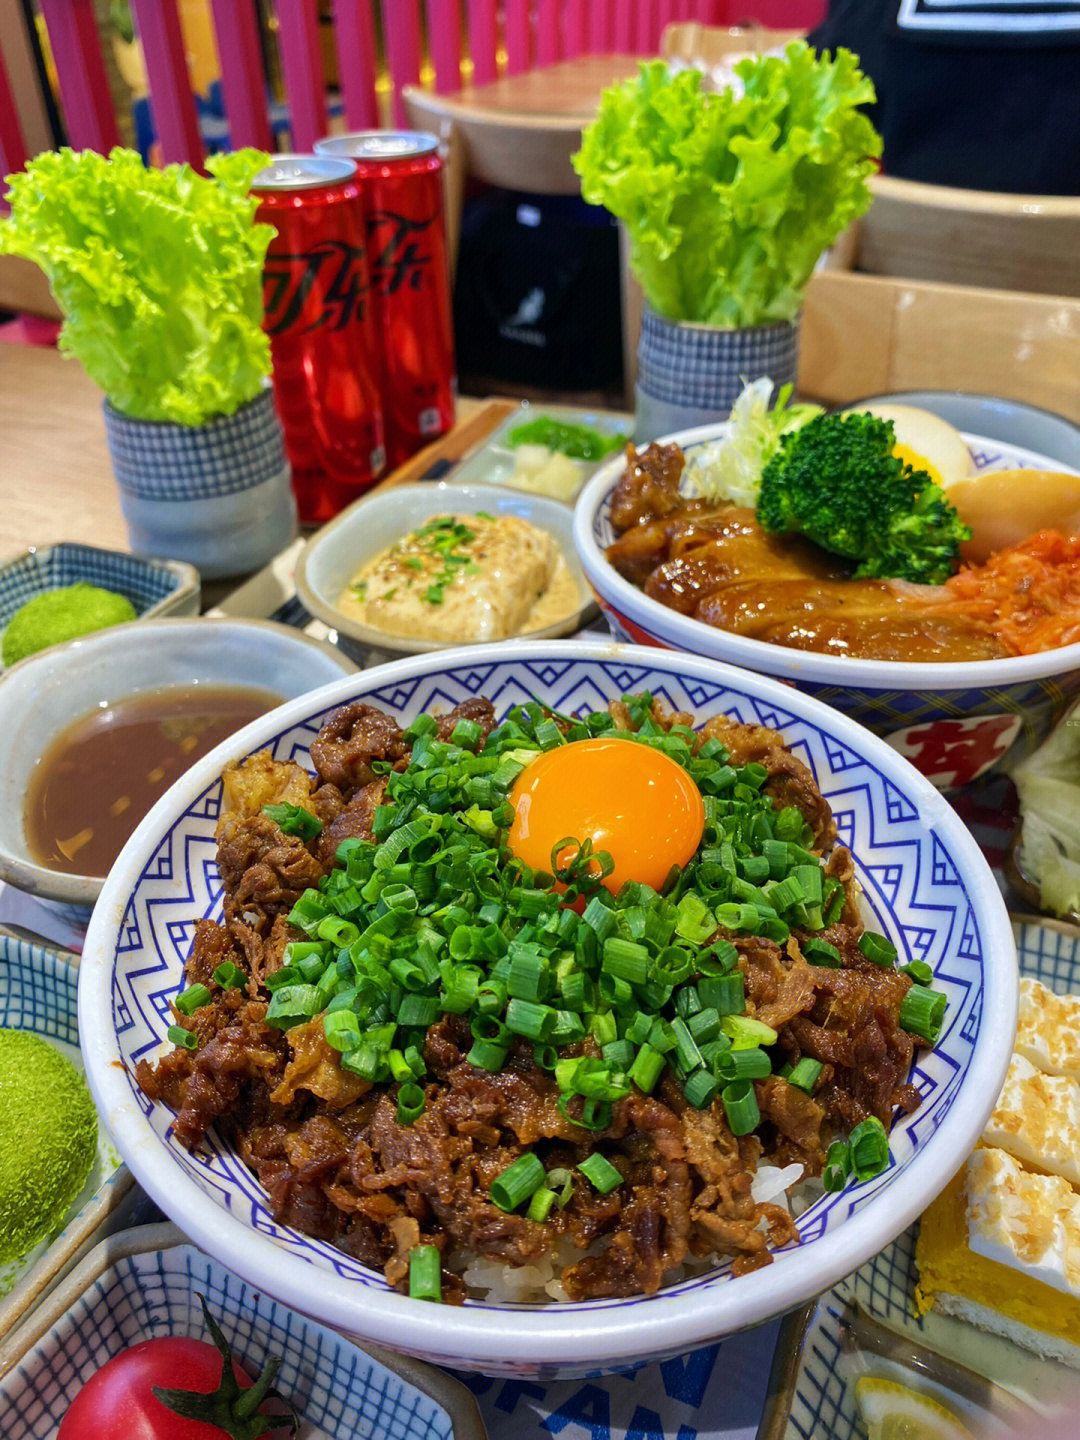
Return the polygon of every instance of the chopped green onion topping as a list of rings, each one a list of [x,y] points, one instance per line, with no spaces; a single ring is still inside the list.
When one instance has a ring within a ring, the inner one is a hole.
[[[826,966],[832,968],[840,968],[842,964],[842,958],[840,950],[829,942],[816,938],[812,938],[802,943],[801,949],[805,959],[811,964]]]
[[[236,988],[245,989],[248,982],[248,976],[234,962],[226,961],[218,965],[213,972],[213,981],[222,989]]]
[[[526,1213],[527,1218],[537,1223],[543,1223],[558,1199],[554,1190],[542,1186],[532,1194]]]
[[[400,1125],[411,1126],[423,1112],[425,1107],[425,1097],[423,1089],[412,1080],[401,1085],[398,1092],[397,1120]]]
[[[517,1159],[492,1183],[489,1193],[491,1201],[499,1208],[507,1212],[513,1211],[546,1182],[546,1175],[542,1163],[533,1152],[526,1152]]]
[[[278,805],[268,805],[263,807],[263,813],[276,823],[284,834],[297,836],[306,842],[318,837],[322,830],[322,822],[303,807],[294,804],[286,803]]]
[[[864,932],[860,937],[857,943],[859,949],[865,957],[883,968],[888,968],[895,964],[897,953],[895,946],[885,936],[872,932]]]
[[[186,1016],[190,1016],[198,1009],[210,1002],[214,996],[208,987],[202,984],[196,984],[189,987],[176,996],[174,1003],[177,1009]]]
[[[914,960],[900,968],[900,973],[905,974],[915,982],[928,987],[932,983],[934,976],[933,968],[924,961]]]
[[[412,1247],[409,1258],[409,1296],[414,1299],[438,1302],[442,1300],[441,1283],[441,1256],[437,1246],[430,1244],[423,1244]]]
[[[760,1121],[760,1113],[752,1083],[745,1079],[739,1079],[726,1085],[721,1092],[721,1101],[732,1133],[737,1137],[751,1133]]]
[[[793,1085],[811,1095],[824,1067],[822,1063],[810,1057],[804,1057],[792,1067],[786,1078],[789,1084]]]
[[[198,1049],[199,1040],[196,1034],[179,1025],[170,1025],[166,1032],[166,1038],[173,1044],[192,1051]]]
[[[864,1181],[875,1177],[887,1168],[889,1158],[888,1139],[882,1122],[874,1115],[854,1126],[848,1138],[852,1171],[857,1181]]]
[[[593,1152],[578,1164],[578,1168],[601,1194],[609,1193],[623,1183],[623,1177],[619,1170],[599,1152]]]
[[[944,993],[913,982],[901,1003],[899,1009],[899,1024],[904,1030],[916,1035],[933,1046],[939,1038],[943,1027],[947,1006],[947,998]]]
[[[851,1172],[851,1155],[849,1142],[840,1140],[832,1143],[827,1153],[822,1175],[824,1190],[829,1193],[837,1193],[843,1189]]]

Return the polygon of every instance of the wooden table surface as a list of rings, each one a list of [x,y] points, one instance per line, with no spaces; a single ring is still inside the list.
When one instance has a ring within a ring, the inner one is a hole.
[[[65,359],[56,349],[0,343],[0,562],[34,545],[73,541],[127,551],[128,538],[105,436],[101,392],[75,359]],[[419,477],[438,459],[462,459],[513,408],[514,402],[461,398],[454,428],[382,482],[397,483]]]
[[[464,108],[551,119],[562,118],[580,125],[593,119],[601,92],[608,86],[636,75],[642,58],[626,55],[584,56],[503,78],[481,86],[466,86],[452,98]]]
[[[14,344],[0,344],[0,559],[6,559],[32,545],[69,540],[127,550],[127,536],[105,438],[101,392],[75,360],[64,359],[55,349]]]

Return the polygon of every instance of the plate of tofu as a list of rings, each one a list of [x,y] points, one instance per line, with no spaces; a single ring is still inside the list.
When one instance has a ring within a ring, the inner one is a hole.
[[[1015,914],[1013,922],[1020,967],[1019,1022],[1012,1061],[995,1109],[977,1147],[920,1221],[839,1285],[785,1321],[758,1440],[861,1440],[890,1405],[927,1427],[912,1434],[987,1435],[1013,1433],[995,1426],[993,1415],[1009,1413],[1012,1401],[1049,1419],[1061,1418],[1080,1398],[1080,926]]]

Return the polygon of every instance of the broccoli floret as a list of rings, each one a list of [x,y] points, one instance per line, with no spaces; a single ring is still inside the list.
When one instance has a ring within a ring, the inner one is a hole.
[[[972,534],[927,472],[913,469],[892,453],[896,437],[892,422],[866,413],[820,414],[798,430],[782,436],[780,448],[764,468],[757,508],[758,521],[770,532],[802,534],[826,550],[858,563],[853,572],[856,577],[899,578],[917,583],[940,584],[956,569],[959,545]]]

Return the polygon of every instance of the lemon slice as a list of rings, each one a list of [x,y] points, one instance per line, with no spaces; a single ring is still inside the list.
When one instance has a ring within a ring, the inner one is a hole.
[[[932,1398],[895,1381],[879,1377],[863,1376],[855,1382],[855,1398],[860,1417],[867,1429],[870,1440],[974,1440],[973,1434],[952,1411]]]

